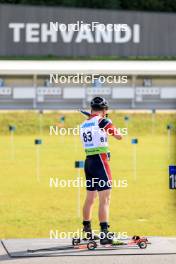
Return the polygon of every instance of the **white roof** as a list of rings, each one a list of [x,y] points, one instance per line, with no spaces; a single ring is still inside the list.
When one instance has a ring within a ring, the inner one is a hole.
[[[13,60],[14,61],[8,60],[0,60],[0,74],[3,75],[13,74],[16,75],[34,75],[34,74],[38,75],[54,73],[63,74],[67,74],[86,73],[90,74],[94,73],[105,74],[112,74],[135,75],[176,75],[176,61],[72,61],[29,61],[21,60],[17,61]]]

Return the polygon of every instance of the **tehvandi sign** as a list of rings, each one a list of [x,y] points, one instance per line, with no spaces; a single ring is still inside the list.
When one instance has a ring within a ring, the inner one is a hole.
[[[50,22],[50,24],[42,23],[10,23],[8,28],[12,29],[12,39],[14,43],[22,42],[23,41],[27,43],[55,43],[59,42],[68,43],[85,43],[83,42],[92,43],[126,43],[130,41],[134,43],[140,43],[140,27],[138,24],[134,24],[131,28],[128,24],[100,24],[94,25],[95,21],[90,24],[86,23],[78,22],[70,24],[61,24]]]
[[[45,7],[10,5],[0,5],[0,31],[1,35],[0,48],[0,55],[51,55],[74,56],[96,56],[100,55],[113,56],[139,56],[176,55],[176,46],[174,42],[176,39],[176,32],[170,31],[175,23],[176,19],[174,15],[154,13],[113,11],[51,7]]]

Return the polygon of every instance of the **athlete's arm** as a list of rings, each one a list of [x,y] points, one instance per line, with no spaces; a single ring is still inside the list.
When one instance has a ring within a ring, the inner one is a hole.
[[[111,124],[109,125],[106,127],[105,126],[105,131],[106,131],[108,135],[111,135],[118,140],[121,140],[122,139],[122,135],[119,131],[114,125]]]
[[[115,127],[109,119],[106,119],[104,118],[100,120],[99,125],[100,128],[105,130],[107,134],[107,135],[111,135],[118,140],[121,140],[122,139],[122,135],[119,131],[118,128]]]
[[[123,138],[121,134],[116,134],[118,135],[114,135],[112,136],[118,140],[121,140]]]

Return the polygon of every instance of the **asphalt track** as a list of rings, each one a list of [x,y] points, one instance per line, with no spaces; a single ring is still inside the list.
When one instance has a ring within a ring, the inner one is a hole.
[[[62,251],[52,252],[41,252],[33,256],[27,253],[27,249],[32,249],[50,247],[54,246],[70,244],[70,241],[66,240],[33,239],[17,239],[1,240],[0,247],[0,263],[13,264],[29,264],[40,264],[38,263],[47,264],[54,263],[65,264],[77,263],[84,264],[94,263],[109,264],[140,264],[176,264],[176,238],[172,237],[150,237],[149,240],[153,243],[150,245],[148,245],[147,249],[143,249],[133,248],[129,249],[119,248],[116,250],[97,250],[93,251],[83,250],[70,250],[66,252]]]

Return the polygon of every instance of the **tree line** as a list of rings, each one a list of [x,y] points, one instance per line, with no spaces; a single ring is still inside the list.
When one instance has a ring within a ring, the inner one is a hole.
[[[7,4],[18,4],[39,5],[50,5],[59,6],[87,8],[109,9],[128,10],[132,10],[151,11],[172,12],[176,12],[176,1],[172,0],[119,0],[86,0],[88,1],[82,0],[0,0],[0,3]]]

